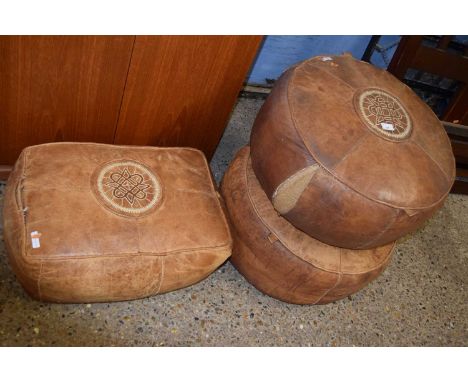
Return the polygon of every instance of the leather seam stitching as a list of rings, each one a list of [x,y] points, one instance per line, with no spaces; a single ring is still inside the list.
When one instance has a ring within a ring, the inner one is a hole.
[[[163,257],[161,260],[161,272],[159,285],[156,292],[155,291],[155,295],[159,294],[162,286],[165,273],[165,260]]]
[[[341,253],[342,249],[340,247],[340,270],[337,274],[337,279],[334,285],[323,294],[315,303],[316,304],[320,303],[320,301],[336,288],[339,283],[340,283],[342,279],[341,262]]]
[[[373,238],[365,244],[360,247],[361,248],[370,246],[381,238],[390,228],[395,223],[397,219],[398,213],[397,211],[394,211],[395,213],[393,217],[387,224],[383,230],[375,237]]]
[[[180,250],[176,250],[168,252],[155,253],[149,252],[133,252],[110,254],[92,253],[88,253],[84,255],[71,255],[61,254],[41,256],[31,255],[25,257],[32,258],[36,257],[41,261],[45,260],[52,261],[57,260],[57,261],[70,259],[77,260],[83,260],[97,258],[111,258],[126,257],[131,255],[138,256],[138,255],[148,257],[159,257],[174,256],[179,254],[188,253],[192,253],[200,251],[218,250],[229,249],[231,245],[220,245],[222,246],[207,247],[203,247],[194,249]]]
[[[321,72],[325,73],[336,79],[340,82],[352,89],[354,91],[358,90],[356,89],[358,88],[354,87],[341,78],[330,72],[325,70],[317,65],[317,61],[313,61],[314,60],[313,58],[308,60],[305,62],[310,62],[312,61],[312,66],[317,69]]]
[[[137,252],[140,253],[141,253],[141,241],[140,232],[139,221],[141,220],[136,219],[135,223],[137,234]]]
[[[215,186],[210,167],[205,156],[203,155],[202,154],[202,158],[205,165],[205,169],[208,173],[211,187],[212,193],[216,202],[217,207],[218,211],[222,218],[224,224],[225,232],[229,239],[227,244],[232,246],[232,238],[230,232],[230,228],[225,215],[221,202],[218,197],[217,188]]]
[[[438,162],[436,162],[430,153],[429,153],[416,141],[410,141],[419,148],[440,170],[444,175],[449,182],[453,183],[453,179],[451,179],[451,178],[440,165]]]
[[[350,155],[358,148],[360,147],[365,139],[369,138],[369,134],[365,134],[359,138],[353,145],[353,146],[349,148],[345,155],[336,163],[334,164],[333,169],[337,169],[335,168],[340,164]]]
[[[376,270],[383,266],[388,260],[391,255],[396,247],[396,241],[394,241],[392,246],[391,248],[385,257],[383,261],[376,266],[372,268],[370,268],[363,272],[345,272],[341,270],[341,274],[344,275],[360,275],[365,274],[372,271]],[[341,264],[340,262],[340,266],[341,268]]]
[[[201,154],[202,152],[196,148],[190,147],[164,147],[144,146],[122,145],[114,145],[102,143],[86,142],[48,142],[50,143],[45,143],[38,145],[30,146],[24,150],[30,151],[37,150],[37,148],[45,146],[57,146],[62,145],[66,146],[70,145],[72,146],[76,145],[85,146],[94,146],[105,147],[120,148],[124,148],[140,150],[163,151],[174,150],[183,151],[185,150],[195,152]]]
[[[27,164],[27,160],[29,157],[29,149],[25,149],[25,154],[23,158],[23,165],[21,177],[22,187],[23,185],[22,191],[24,204],[23,202],[23,209],[25,208],[24,203],[25,205],[24,185],[24,181],[27,177],[26,170]],[[27,226],[27,221],[25,216],[25,212],[24,209],[21,213],[22,220],[21,225],[23,235],[22,252],[23,253],[27,255],[26,248]]]
[[[40,300],[42,299],[41,286],[41,282],[43,271],[43,261],[41,261],[40,265],[39,272],[37,280],[37,288],[38,296]]]

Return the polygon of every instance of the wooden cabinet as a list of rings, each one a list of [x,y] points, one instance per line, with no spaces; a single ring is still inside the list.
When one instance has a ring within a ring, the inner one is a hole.
[[[0,38],[0,167],[0,176],[6,177],[5,165],[12,165],[23,148],[30,145],[55,141],[87,141],[122,144],[196,147],[204,151],[207,156],[211,157],[221,136],[240,89],[261,42],[261,36],[5,36]]]
[[[27,146],[51,141],[83,141],[112,142],[118,117],[134,40],[134,37],[92,37],[60,36],[26,37],[0,37],[0,164],[13,164],[22,149]]]
[[[260,40],[258,37],[221,36],[188,36],[183,38],[174,36],[158,37],[137,37],[134,48],[118,125],[115,142],[121,144],[179,146],[192,146],[203,150],[208,157],[212,156],[221,136],[242,84],[250,67]]]

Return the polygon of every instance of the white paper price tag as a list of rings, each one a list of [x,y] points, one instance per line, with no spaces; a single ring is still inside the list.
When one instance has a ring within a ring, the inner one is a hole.
[[[394,131],[395,129],[393,124],[389,123],[381,123],[381,126],[383,130],[390,131]]]
[[[41,234],[37,231],[33,231],[32,233],[31,231],[31,237],[32,247],[33,249],[40,248],[40,238]]]

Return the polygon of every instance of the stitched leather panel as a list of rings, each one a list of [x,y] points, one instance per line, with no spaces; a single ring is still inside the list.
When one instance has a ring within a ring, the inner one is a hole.
[[[250,165],[249,148],[247,147],[239,151],[224,177],[222,185],[222,192],[225,199],[232,227],[235,242],[231,261],[242,274],[260,290],[274,297],[288,302],[304,304],[322,303],[332,301],[355,292],[380,274],[390,260],[393,244],[370,250],[347,250],[329,246],[318,241],[296,229],[276,212],[261,187]]]
[[[187,148],[163,148],[119,146],[85,143],[56,143],[29,147],[24,150],[9,180],[5,200],[5,236],[11,263],[20,282],[31,295],[42,300],[64,302],[109,301],[132,299],[187,286],[207,276],[230,255],[232,244],[228,225],[204,155],[198,150]]]

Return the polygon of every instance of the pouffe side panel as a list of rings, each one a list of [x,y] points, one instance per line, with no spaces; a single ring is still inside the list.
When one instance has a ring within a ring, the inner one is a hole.
[[[315,163],[294,128],[288,105],[287,92],[288,83],[293,71],[290,69],[281,76],[257,115],[252,130],[250,139],[252,163],[253,169],[267,196],[271,199],[274,192],[283,181],[302,169]],[[269,155],[274,152],[274,156]]]
[[[376,138],[370,133],[353,151],[347,154],[345,158],[332,169],[333,175],[340,179],[346,179],[346,184],[375,203],[386,204],[401,209],[406,208],[423,211],[429,209],[447,194],[453,181],[434,161],[431,157],[412,141],[407,141],[396,143]],[[394,195],[398,195],[399,203],[395,204]],[[440,196],[436,201],[435,196]]]
[[[233,254],[230,260],[239,271],[256,287],[265,293],[284,301],[301,304],[311,304],[319,300],[329,289],[333,288],[338,279],[338,274],[321,270],[299,258],[286,249],[278,240],[271,242],[268,237],[271,233],[256,214],[249,199],[245,175],[246,160],[248,156],[248,148],[244,148],[239,153],[224,176],[221,188],[227,207],[229,219],[231,223],[234,240]]]
[[[340,257],[341,261],[340,266],[340,270],[342,274],[358,275],[369,272],[380,268],[389,261],[396,247],[396,242],[393,242],[387,245],[375,248],[363,250],[353,250],[340,248]]]
[[[367,245],[382,235],[388,227],[388,222],[393,222],[397,214],[396,210],[387,206],[374,203],[354,192],[331,176],[327,171],[320,169],[313,178],[293,209],[283,216],[305,233],[327,244],[349,249],[363,249],[377,246],[374,241],[372,246]],[[388,244],[391,240],[386,241],[380,240],[380,244]]]
[[[313,178],[293,209],[283,216],[308,235],[328,244],[351,249],[371,249],[389,244],[400,238],[417,230],[442,207],[446,197],[430,208],[414,211],[394,208],[381,204],[374,203],[351,190],[324,170],[319,170]],[[307,214],[303,213],[307,209]]]
[[[61,259],[43,260],[38,283],[39,287],[39,299],[44,301],[78,303],[114,301],[130,300],[148,296],[158,293],[161,284],[162,260],[160,256],[150,256],[139,254],[128,256],[106,256],[72,260],[68,259]]]
[[[52,259],[44,260],[42,264],[38,282],[39,287],[38,298],[43,301],[79,303],[130,300],[146,297],[179,289],[193,284],[205,278],[224,262],[231,252],[231,247],[224,249],[171,254],[160,256],[149,254],[138,254],[107,256],[75,259]]]
[[[365,287],[379,276],[383,272],[390,262],[392,257],[391,252],[383,264],[377,268],[369,272],[361,274],[342,274],[339,283],[324,296],[317,304],[324,304],[342,299],[359,291]]]
[[[403,232],[406,235],[414,232],[421,228],[443,205],[446,199],[445,196],[440,202],[429,209],[426,209],[410,215],[411,211],[398,210],[398,214],[394,221],[382,235],[379,239],[369,244],[373,246],[377,246],[383,242],[396,240],[400,238]]]
[[[231,254],[232,246],[228,246],[215,249],[200,250],[196,252],[183,254],[173,255],[168,255],[163,257],[163,276],[161,286],[159,293],[164,293],[186,287],[194,284],[204,279],[214,272],[218,267],[224,263]]]
[[[249,202],[256,216],[268,232],[272,232],[285,249],[295,256],[317,268],[327,272],[340,273],[341,256],[339,248],[330,246],[320,242],[305,234],[293,226],[285,219],[279,215],[261,187],[253,171],[250,158],[247,158],[242,169],[244,178],[240,186],[246,188]]]
[[[235,232],[233,252],[230,261],[234,266],[255,288],[272,297],[289,303],[300,304],[315,304],[338,282],[338,274],[323,272],[293,255],[278,242],[274,244],[269,248],[261,248],[253,244],[255,239],[249,240],[249,244],[252,249]],[[262,237],[259,241],[269,240]]]
[[[28,259],[24,256],[24,252],[26,238],[25,223],[25,217],[28,211],[24,209],[21,192],[26,152],[23,151],[17,161],[9,177],[5,191],[3,213],[3,233],[9,261],[17,279],[30,296],[39,298],[37,281],[40,270],[40,263],[32,259]]]

